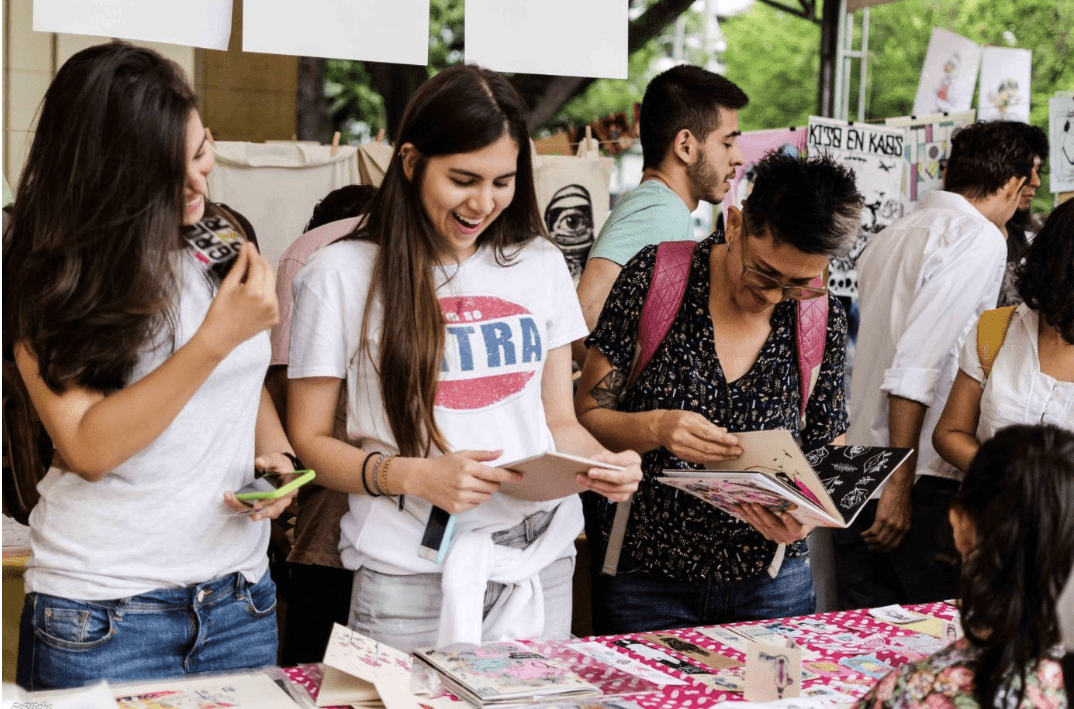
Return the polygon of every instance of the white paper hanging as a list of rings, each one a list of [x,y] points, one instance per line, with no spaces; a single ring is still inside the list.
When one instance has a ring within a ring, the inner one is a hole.
[[[916,115],[940,112],[965,111],[971,108],[973,93],[981,57],[981,47],[970,40],[941,28],[934,28],[928,47],[912,112]]]
[[[248,51],[291,55],[427,65],[429,38],[429,0],[264,0],[243,0],[243,50]]]
[[[150,42],[157,42],[222,50],[228,49],[232,16],[232,0],[81,0],[75,3],[68,0],[33,0],[33,31],[76,34]]]
[[[1049,99],[1050,132],[1049,130],[1050,154],[1049,164],[1051,172],[1050,181],[1050,191],[1056,193],[1074,191],[1074,96],[1057,96]]]
[[[1016,120],[1028,123],[1030,114],[1032,51],[1026,49],[991,47],[985,47],[982,53],[979,88],[978,109],[979,120]]]
[[[475,63],[497,71],[570,76],[626,79],[628,75],[627,47],[628,3],[624,0],[467,0],[465,7],[465,58],[468,63]]]

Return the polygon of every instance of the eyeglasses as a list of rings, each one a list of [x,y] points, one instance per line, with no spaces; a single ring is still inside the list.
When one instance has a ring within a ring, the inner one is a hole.
[[[815,278],[812,283],[821,283],[822,287],[808,286],[788,285],[770,275],[758,271],[749,265],[747,247],[748,237],[743,229],[739,239],[742,250],[743,271],[742,278],[748,286],[761,290],[781,289],[782,299],[803,300],[809,300],[818,298],[827,294],[827,288],[823,286],[821,275]]]

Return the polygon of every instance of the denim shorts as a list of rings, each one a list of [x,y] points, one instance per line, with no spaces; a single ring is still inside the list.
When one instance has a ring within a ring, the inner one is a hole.
[[[276,664],[278,642],[275,612],[276,602],[275,585],[267,571],[255,585],[248,582],[239,572],[187,587],[160,589],[123,599],[84,601],[31,592],[26,596],[21,619],[16,682],[30,691],[84,686],[103,679],[113,682],[159,679],[258,668]]]
[[[352,629],[405,652],[437,644],[442,597],[441,574],[392,575],[361,568],[355,571],[349,624]],[[572,616],[574,557],[558,559],[539,573],[543,591],[545,610],[545,626],[541,636],[550,639],[569,639]],[[551,521],[554,510],[535,514],[512,528],[493,534],[494,543],[515,548],[525,548],[543,533]],[[490,582],[486,588],[483,611],[487,614],[505,588],[502,584]]]

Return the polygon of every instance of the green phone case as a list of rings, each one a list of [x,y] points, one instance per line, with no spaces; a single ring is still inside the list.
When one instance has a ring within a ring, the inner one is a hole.
[[[300,476],[278,488],[268,491],[239,492],[234,496],[241,501],[252,501],[270,499],[277,499],[286,495],[315,478],[315,471],[311,470],[300,470],[292,472]]]

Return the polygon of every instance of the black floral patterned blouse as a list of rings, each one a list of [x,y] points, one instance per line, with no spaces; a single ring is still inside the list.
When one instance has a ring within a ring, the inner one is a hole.
[[[710,252],[714,245],[725,243],[720,231],[699,244],[694,254],[690,278],[681,309],[666,338],[618,407],[624,411],[675,409],[694,411],[732,432],[785,428],[793,432],[807,451],[830,442],[846,430],[848,423],[844,394],[846,315],[838,300],[830,294],[826,344],[820,375],[807,407],[807,427],[799,432],[800,392],[795,343],[796,303],[787,300],[777,305],[771,319],[772,331],[749,372],[728,384],[715,351],[712,322],[708,312]],[[622,553],[641,568],[678,581],[694,583],[707,579],[722,583],[759,576],[771,562],[776,546],[748,525],[691,495],[654,481],[663,469],[702,467],[686,463],[662,447],[643,455],[643,479],[635,495]],[[628,375],[634,351],[639,317],[654,269],[656,246],[648,246],[625,266],[613,287],[597,325],[585,344],[599,349],[618,370]],[[610,529],[616,506],[600,498],[599,513],[605,537]],[[805,540],[787,546],[787,557],[806,554]]]

